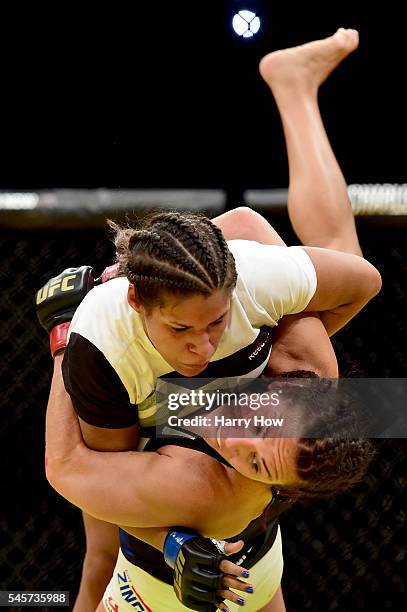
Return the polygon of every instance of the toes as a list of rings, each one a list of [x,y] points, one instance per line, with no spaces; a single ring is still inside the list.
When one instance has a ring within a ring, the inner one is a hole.
[[[346,47],[352,47],[357,46],[359,39],[359,33],[357,30],[349,28],[346,29],[341,27],[337,31],[334,35],[339,35],[338,36]]]

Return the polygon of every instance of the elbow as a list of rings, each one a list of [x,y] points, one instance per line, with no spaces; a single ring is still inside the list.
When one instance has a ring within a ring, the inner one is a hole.
[[[64,497],[64,488],[62,483],[62,479],[52,462],[49,462],[46,468],[45,472],[46,478],[50,486],[59,494]]]
[[[45,475],[48,482],[51,486],[53,486],[53,482],[55,475],[55,465],[52,457],[49,456],[47,452],[46,451],[45,458],[45,465],[44,463],[45,470]]]
[[[348,301],[344,301],[343,304],[358,304],[362,305],[366,304],[380,292],[382,287],[382,278],[378,269],[372,264],[368,260],[358,257],[357,264],[353,271],[354,275],[352,279],[349,279],[348,287],[350,290],[348,294]]]
[[[256,240],[260,230],[263,226],[265,222],[261,215],[252,209],[246,206],[240,206],[228,212],[229,218],[229,225],[227,235],[226,239],[235,239]]]
[[[60,496],[72,504],[96,518],[99,518],[92,513],[91,508],[88,509],[83,503],[83,497],[80,486],[78,491],[77,481],[70,471],[68,470],[58,462],[48,462],[45,472],[48,483]]]
[[[64,470],[61,465],[61,462],[47,456],[46,455],[45,466],[45,472],[46,478],[50,486],[62,495],[63,495]]]
[[[376,295],[381,292],[382,286],[382,277],[379,271],[375,267],[376,275],[376,280],[375,291],[374,295]]]
[[[379,271],[377,271],[377,275],[374,290],[373,297],[379,294],[382,288],[382,279],[381,275]]]
[[[249,220],[255,215],[257,215],[254,210],[247,206],[239,206],[229,211],[229,215],[238,221],[245,221]]]
[[[374,297],[379,294],[382,288],[382,278],[380,273],[378,269],[371,264],[369,264],[370,266],[369,274],[367,279],[366,288],[366,292],[365,294],[368,301]]]
[[[241,206],[231,211],[231,213],[236,223],[240,230],[241,235],[244,239],[255,240],[260,228],[264,223],[264,218],[254,210],[246,206]]]
[[[45,460],[45,472],[46,478],[51,487],[55,490],[62,496],[67,499],[70,499],[73,486],[77,478],[78,467],[72,460],[48,455]]]

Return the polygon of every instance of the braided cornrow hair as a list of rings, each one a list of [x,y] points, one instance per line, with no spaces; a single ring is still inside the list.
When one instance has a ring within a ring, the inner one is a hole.
[[[144,218],[138,228],[130,227],[122,227],[112,221],[108,221],[108,225],[115,231],[114,239],[120,270],[136,288],[139,300],[148,310],[162,302],[164,292],[185,295],[197,293],[208,295],[221,288],[231,293],[236,283],[237,275],[233,256],[228,247],[221,231],[206,216],[196,213],[171,211],[154,213]]]
[[[360,408],[352,397],[330,381],[313,378],[307,387],[300,383],[297,388],[291,387],[284,391],[294,409],[296,416],[300,415],[303,427],[298,443],[298,449],[296,459],[296,469],[299,483],[293,487],[281,486],[281,493],[295,499],[320,499],[329,498],[350,488],[364,477],[375,454],[375,449],[371,440],[362,436],[366,426]]]
[[[375,454],[374,446],[368,438],[342,438],[333,437],[320,439],[310,438],[301,438],[299,445],[299,453],[297,457],[297,472],[303,484],[291,492],[301,498],[316,499],[330,498],[347,490],[364,478],[368,467]]]

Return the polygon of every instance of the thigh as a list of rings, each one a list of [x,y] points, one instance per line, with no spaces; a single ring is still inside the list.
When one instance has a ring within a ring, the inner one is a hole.
[[[244,608],[245,612],[258,612],[263,609],[266,612],[283,612],[284,608],[272,607],[269,606],[277,603],[279,597],[278,592],[281,588],[281,581],[283,570],[283,563],[281,533],[279,527],[275,542],[272,547],[259,562],[254,565],[250,570],[250,582],[254,588],[254,593],[245,597],[246,602]],[[240,606],[227,602],[229,608],[231,612],[237,612],[242,609]]]
[[[286,609],[283,597],[282,590],[280,585],[277,591],[270,602],[264,607],[256,612],[286,612]]]

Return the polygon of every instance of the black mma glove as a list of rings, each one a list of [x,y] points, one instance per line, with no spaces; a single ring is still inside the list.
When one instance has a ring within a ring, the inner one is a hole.
[[[38,319],[43,328],[50,334],[50,349],[53,357],[59,352],[65,349],[67,344],[67,337],[70,323],[77,308],[85,296],[94,286],[112,278],[116,275],[118,266],[116,265],[105,269],[99,278],[95,279],[93,267],[83,266],[75,268],[68,268],[55,277],[51,278],[36,294],[36,311]]]
[[[227,557],[222,552],[216,540],[207,539],[192,531],[184,528],[179,527],[171,529],[165,540],[163,552],[166,563],[174,569],[174,591],[179,601],[188,608],[202,612],[214,612],[223,600],[217,596],[217,591],[222,588],[223,573],[219,569],[220,562]]]

